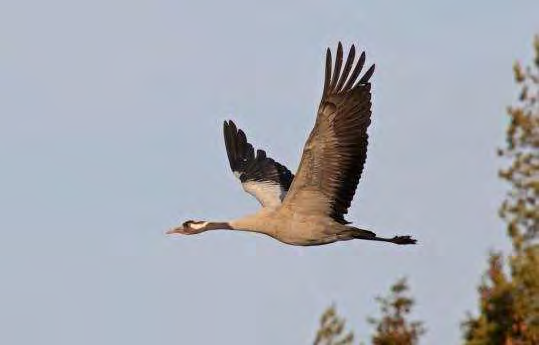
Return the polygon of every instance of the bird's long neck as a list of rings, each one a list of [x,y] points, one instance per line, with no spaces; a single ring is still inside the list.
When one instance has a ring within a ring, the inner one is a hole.
[[[244,231],[261,233],[265,233],[271,235],[268,230],[268,223],[267,214],[260,212],[253,214],[249,215],[230,221],[228,224],[232,230]]]
[[[224,222],[218,221],[204,221],[198,226],[202,227],[205,231],[212,230],[226,230],[249,231],[255,231],[256,225],[257,224],[254,217],[249,216]],[[193,227],[195,227],[198,225],[194,224]]]
[[[207,230],[219,230],[223,229],[228,230],[234,229],[230,226],[229,222],[213,222],[207,221],[206,223],[205,221],[204,228]]]
[[[209,221],[205,222],[203,226],[205,230],[215,230],[220,229],[241,231],[263,233],[272,236],[273,234],[268,224],[267,214],[259,212],[254,214],[243,217],[226,222],[211,222]]]

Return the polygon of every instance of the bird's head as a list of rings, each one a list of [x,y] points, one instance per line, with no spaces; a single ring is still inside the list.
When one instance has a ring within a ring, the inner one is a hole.
[[[209,230],[208,226],[209,222],[205,221],[201,221],[187,220],[180,226],[172,229],[166,232],[168,234],[176,234],[191,235],[200,233]]]

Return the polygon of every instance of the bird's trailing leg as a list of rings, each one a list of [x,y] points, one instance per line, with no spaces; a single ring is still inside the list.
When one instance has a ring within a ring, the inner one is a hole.
[[[413,238],[409,235],[399,235],[397,236],[392,237],[394,238],[389,238],[375,237],[368,240],[381,241],[390,242],[396,244],[402,245],[415,244],[417,243],[417,240]]]
[[[346,232],[345,235],[349,239],[358,239],[374,241],[379,241],[388,242],[401,245],[415,244],[418,242],[409,235],[399,236],[395,236],[391,238],[378,237],[375,233],[370,231],[356,228],[352,228],[352,229]]]

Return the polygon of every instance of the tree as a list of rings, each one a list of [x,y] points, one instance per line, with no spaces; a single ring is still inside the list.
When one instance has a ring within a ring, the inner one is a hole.
[[[377,297],[377,300],[380,305],[382,315],[380,319],[369,318],[369,322],[375,326],[376,332],[372,337],[372,345],[414,345],[418,344],[420,336],[426,332],[422,323],[417,321],[410,322],[406,319],[415,301],[407,295],[409,288],[406,279],[402,278],[391,287],[391,294],[386,297]]]
[[[518,100],[514,106],[509,107],[507,111],[510,121],[507,131],[506,147],[499,150],[499,155],[508,161],[508,167],[500,170],[499,176],[510,184],[510,189],[500,208],[500,216],[507,224],[507,232],[512,244],[512,249],[506,261],[501,253],[491,253],[489,263],[489,268],[479,288],[479,317],[469,317],[464,326],[465,344],[470,345],[512,345],[539,344],[539,36],[535,36],[535,58],[532,64],[524,69],[518,62],[514,66],[514,78],[520,90]]]
[[[352,345],[354,340],[354,336],[352,332],[347,332],[345,335],[345,321],[337,315],[335,306],[331,306],[323,314],[320,321],[320,329],[318,330],[314,345]]]
[[[381,315],[381,319],[369,318],[369,323],[375,325],[376,329],[376,333],[372,337],[372,345],[414,345],[418,344],[419,337],[425,332],[421,322],[409,322],[406,318],[411,311],[414,301],[406,295],[409,289],[405,279],[401,279],[391,287],[391,292],[389,296],[376,298],[380,305]],[[321,318],[320,325],[314,344],[315,345],[352,345],[354,342],[354,336],[352,332],[345,332],[345,321],[337,315],[334,305],[325,311]]]

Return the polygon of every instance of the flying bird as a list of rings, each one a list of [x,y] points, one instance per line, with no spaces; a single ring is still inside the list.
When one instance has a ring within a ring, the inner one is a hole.
[[[180,226],[167,231],[168,234],[192,235],[211,230],[231,230],[261,233],[287,244],[301,246],[312,246],[356,239],[388,242],[402,245],[417,243],[411,236],[378,237],[374,232],[352,226],[345,219],[365,164],[368,141],[367,129],[371,121],[371,86],[370,79],[374,72],[374,64],[362,73],[366,58],[363,51],[355,62],[356,49],[352,44],[346,60],[343,66],[343,48],[339,41],[334,67],[330,48],[326,53],[324,86],[315,124],[305,144],[300,164],[295,177],[288,168],[267,156],[264,150],[255,150],[247,140],[245,133],[231,121],[225,121],[223,127],[225,145],[231,169],[240,182],[244,190],[256,198],[262,206],[258,212],[241,218],[228,221],[186,221]]]

